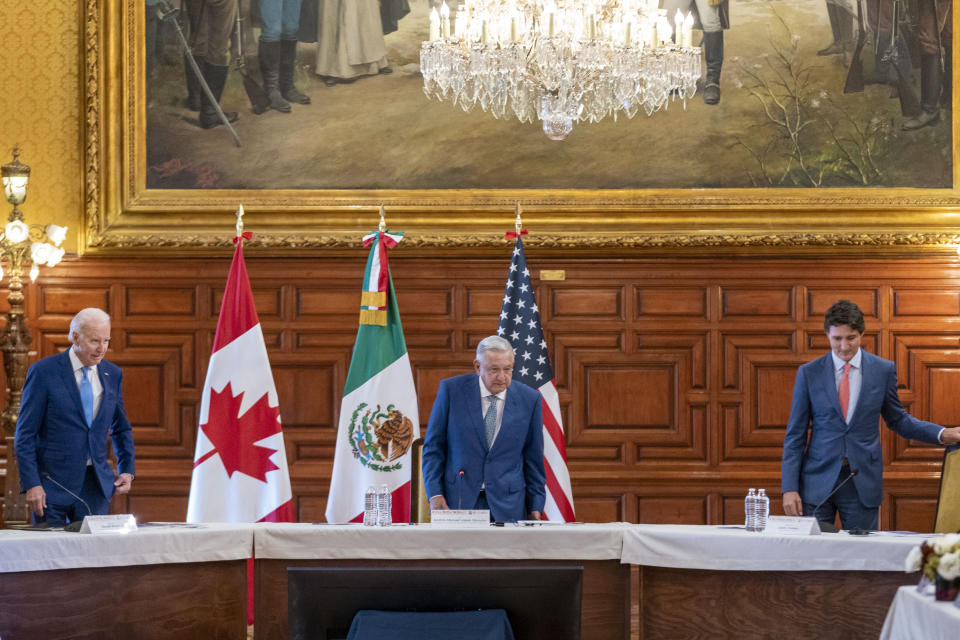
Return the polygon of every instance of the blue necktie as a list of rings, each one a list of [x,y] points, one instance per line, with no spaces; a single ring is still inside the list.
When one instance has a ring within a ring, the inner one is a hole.
[[[92,386],[88,376],[91,368],[89,367],[83,367],[80,388],[80,393],[82,405],[86,421],[89,428],[92,424],[94,416],[94,398]]]
[[[484,417],[485,432],[488,446],[490,448],[494,440],[497,418],[497,397],[492,395],[488,397],[489,399],[488,408]]]

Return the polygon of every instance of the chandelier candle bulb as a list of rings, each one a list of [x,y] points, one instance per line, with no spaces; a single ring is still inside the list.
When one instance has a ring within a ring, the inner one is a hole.
[[[668,45],[672,40],[672,28],[667,18],[665,17],[660,17],[657,24],[658,37],[660,45]]]
[[[450,11],[448,6],[445,1],[441,6],[440,10],[441,26],[441,34],[444,39],[450,38],[450,17],[449,15]]]
[[[429,27],[429,41],[434,42],[440,40],[440,16],[435,6],[431,11],[429,19],[430,22]]]
[[[684,19],[682,12],[678,9],[674,17],[674,22],[675,26],[674,28],[675,42],[678,46],[682,46],[682,39]]]
[[[456,15],[454,25],[454,38],[461,40],[468,39],[467,28],[468,16],[464,5],[461,5]]]
[[[692,47],[692,33],[694,21],[692,14],[692,12],[689,12],[684,19],[683,30],[682,46],[687,47]]]

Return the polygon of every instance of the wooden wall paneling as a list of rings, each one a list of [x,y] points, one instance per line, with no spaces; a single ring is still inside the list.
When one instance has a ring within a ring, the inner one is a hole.
[[[586,520],[628,520],[736,523],[742,519],[742,497],[749,486],[765,486],[778,512],[780,450],[797,366],[829,350],[822,328],[822,313],[839,298],[855,300],[866,313],[865,349],[897,361],[902,399],[919,416],[950,424],[960,423],[956,389],[960,356],[960,262],[947,259],[834,260],[817,258],[580,257],[532,245],[527,255],[558,387],[578,518]],[[145,519],[175,520],[185,516],[200,397],[229,265],[229,250],[220,258],[69,259],[27,287],[27,317],[38,358],[66,348],[68,319],[82,306],[100,306],[113,315],[112,359],[126,368],[127,401],[138,447],[138,475],[133,493],[113,505]],[[321,521],[328,490],[342,389],[355,340],[365,249],[339,257],[273,258],[248,251],[247,266],[279,393],[297,512],[302,520]],[[476,343],[496,330],[511,249],[505,244],[501,256],[417,257],[414,252],[394,252],[391,265],[418,395],[421,427],[425,431],[439,379],[471,370]],[[903,440],[883,428],[888,499],[881,516],[885,528],[923,528],[936,498],[941,449]],[[563,269],[564,281],[540,281],[542,269]]]
[[[709,521],[707,505],[707,495],[661,495],[637,496],[637,505],[638,521],[642,523],[655,524],[707,524]]]
[[[663,638],[705,639],[710,638],[873,638],[878,636],[888,607],[898,587],[915,582],[915,577],[901,572],[847,571],[722,571],[681,569],[644,566],[640,568],[638,599],[640,603],[639,639],[644,640]],[[812,612],[808,602],[817,602],[817,608]]]
[[[575,510],[577,520],[583,522],[604,522],[635,521],[635,518],[628,518],[626,514],[626,493],[603,493],[601,489],[594,489],[585,485],[582,490],[575,496]]]
[[[960,316],[960,291],[918,288],[910,289],[898,289],[893,292],[893,318],[897,319],[905,317],[955,317]]]
[[[705,287],[638,287],[636,291],[636,318],[658,318],[668,320],[680,317],[689,318],[695,318],[709,321],[707,292]]]
[[[865,321],[868,325],[876,323],[880,317],[880,303],[882,293],[879,288],[847,287],[826,287],[810,286],[805,288],[807,319],[818,328],[822,330],[825,314],[834,303],[842,299],[850,300],[859,306],[865,317]]]
[[[735,318],[755,319],[759,317],[767,318],[779,318],[789,320],[795,319],[795,311],[794,290],[792,286],[771,287],[753,286],[742,287],[730,286],[722,288],[722,315],[724,320]]]
[[[880,522],[881,530],[933,531],[936,514],[937,498],[936,492],[931,493],[917,477],[909,477],[904,479],[885,478],[883,505],[881,505]],[[936,474],[922,474],[929,476]]]

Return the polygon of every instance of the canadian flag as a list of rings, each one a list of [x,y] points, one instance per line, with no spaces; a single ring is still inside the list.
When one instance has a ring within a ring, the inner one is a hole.
[[[226,286],[201,401],[198,432],[187,514],[187,522],[282,522],[294,520],[292,494],[281,426],[278,398],[242,252],[242,241],[251,237],[248,232],[234,239],[237,245]]]

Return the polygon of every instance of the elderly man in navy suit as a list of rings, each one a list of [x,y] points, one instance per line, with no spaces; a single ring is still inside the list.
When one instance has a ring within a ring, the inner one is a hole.
[[[838,511],[843,529],[876,529],[882,494],[882,459],[879,423],[881,415],[887,427],[904,437],[930,443],[948,444],[960,441],[960,427],[947,428],[914,418],[903,409],[897,393],[897,376],[895,364],[860,349],[865,323],[861,310],[852,301],[840,300],[825,313],[824,329],[831,345],[831,352],[800,367],[795,383],[792,406],[782,452],[782,487],[784,511],[789,516],[813,515],[821,522],[832,524]]]
[[[539,392],[519,382],[512,382],[514,355],[511,344],[500,336],[490,336],[479,342],[474,363],[476,372],[442,380],[429,421],[422,454],[424,482],[430,499],[431,510],[454,508],[471,509],[489,509],[494,521],[513,522],[526,518],[540,520],[545,500],[545,475],[543,457],[542,399]]]
[[[110,316],[100,309],[88,308],[79,312],[71,321],[69,337],[72,345],[67,351],[42,359],[30,367],[25,382],[15,436],[15,446],[21,485],[35,525],[61,526],[90,514],[107,514],[112,496],[129,492],[134,475],[134,448],[131,426],[125,414],[121,390],[122,369],[104,359],[110,340]],[[116,476],[107,461],[106,440],[111,435],[120,470]]]

